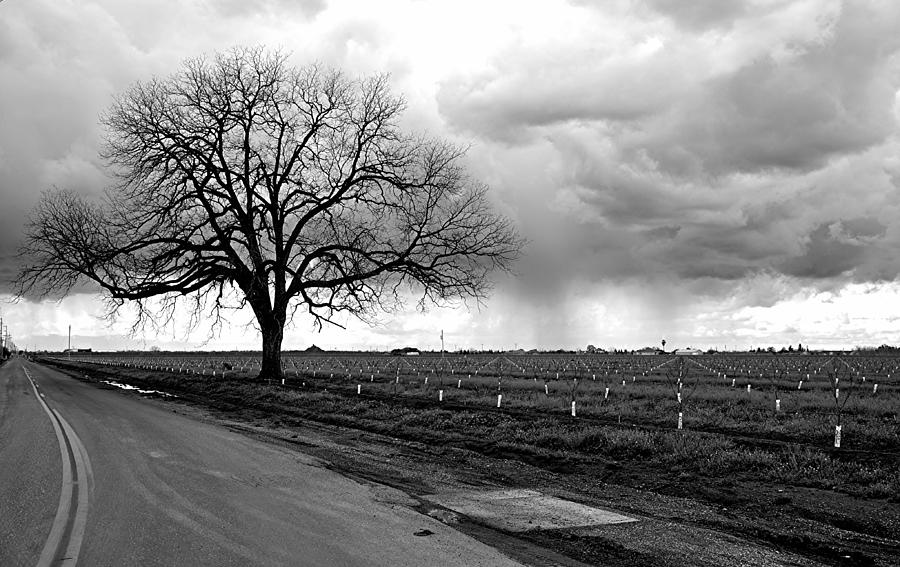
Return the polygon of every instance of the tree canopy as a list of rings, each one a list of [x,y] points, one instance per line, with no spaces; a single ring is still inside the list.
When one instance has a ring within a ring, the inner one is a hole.
[[[412,289],[423,303],[487,295],[492,270],[510,270],[524,243],[509,220],[494,212],[487,199],[487,186],[469,177],[462,163],[464,149],[439,139],[404,132],[398,123],[405,106],[403,99],[391,93],[386,75],[350,79],[339,71],[319,66],[293,67],[286,55],[257,48],[237,48],[211,57],[188,60],[173,76],[138,83],[118,96],[102,118],[107,134],[103,156],[115,181],[98,203],[65,189],[46,192],[30,218],[21,252],[25,262],[18,279],[19,295],[64,294],[86,281],[100,286],[116,307],[129,300],[137,304],[142,317],[154,316],[144,308],[151,297],[170,311],[186,297],[196,310],[211,300],[214,316],[221,317],[222,300],[232,289],[253,310],[263,337],[263,374],[277,377],[284,324],[301,307],[319,327],[342,312],[362,317],[396,305]]]

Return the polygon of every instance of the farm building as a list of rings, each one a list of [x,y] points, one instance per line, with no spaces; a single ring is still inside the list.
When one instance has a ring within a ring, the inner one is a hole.
[[[421,354],[418,348],[412,347],[404,347],[402,348],[392,349],[390,352],[391,355],[396,356],[417,356]]]
[[[654,347],[645,347],[634,351],[634,355],[653,355],[664,354],[664,351],[658,348]]]
[[[684,349],[676,349],[672,354],[679,355],[702,355],[703,351],[699,349],[686,348]]]

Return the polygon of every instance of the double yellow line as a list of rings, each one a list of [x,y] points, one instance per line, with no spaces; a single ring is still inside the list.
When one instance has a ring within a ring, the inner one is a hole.
[[[86,450],[75,432],[65,419],[57,412],[48,406],[27,369],[23,365],[23,371],[31,384],[36,398],[50,419],[59,444],[62,463],[62,485],[57,512],[48,537],[38,562],[38,567],[50,567],[57,564],[72,567],[77,564],[86,525],[88,509],[89,486],[93,478],[90,461]]]

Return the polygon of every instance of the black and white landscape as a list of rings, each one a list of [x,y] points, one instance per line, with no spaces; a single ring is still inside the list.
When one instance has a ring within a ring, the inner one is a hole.
[[[841,0],[657,0],[512,2],[210,1],[205,2],[0,0],[0,469],[0,565],[893,565],[900,554],[900,335],[894,310],[900,287],[900,4]]]

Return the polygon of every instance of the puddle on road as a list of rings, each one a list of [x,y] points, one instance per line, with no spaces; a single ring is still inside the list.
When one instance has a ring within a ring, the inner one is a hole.
[[[547,495],[531,490],[511,490],[477,491],[472,490],[446,493],[427,497],[430,501],[494,527],[508,531],[520,532],[538,529],[552,529],[593,526],[633,522],[637,519]]]
[[[175,395],[160,391],[156,390],[147,390],[138,388],[130,385],[112,381],[103,380],[101,382],[112,386],[126,390],[135,391],[142,394],[159,395],[166,397],[177,397]]]

